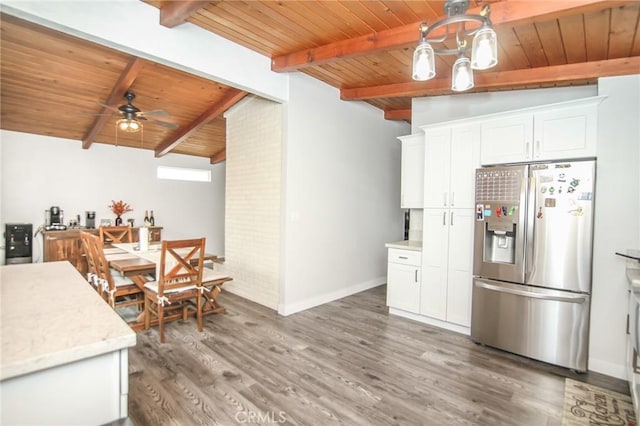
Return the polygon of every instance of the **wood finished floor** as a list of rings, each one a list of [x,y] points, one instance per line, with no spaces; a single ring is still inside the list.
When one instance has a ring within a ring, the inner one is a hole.
[[[226,292],[219,296],[228,313],[205,317],[205,332],[197,333],[195,320],[173,322],[167,326],[167,343],[160,345],[157,328],[138,333],[137,346],[129,351],[129,423],[136,425],[238,425],[242,424],[343,425],[560,425],[562,417],[564,378],[569,377],[628,394],[627,382],[594,373],[580,374],[475,344],[466,336],[387,314],[385,302],[387,288],[383,286],[287,317],[279,317],[275,312]]]

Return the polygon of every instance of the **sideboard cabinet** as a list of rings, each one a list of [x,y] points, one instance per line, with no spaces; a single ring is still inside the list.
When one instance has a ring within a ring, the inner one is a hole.
[[[43,231],[44,246],[43,255],[43,261],[48,262],[68,260],[74,267],[84,275],[86,275],[87,269],[86,262],[83,255],[82,246],[80,236],[80,231],[84,231],[89,232],[95,235],[99,233],[98,229],[69,229],[62,231]],[[160,242],[162,227],[150,227],[151,242]],[[138,228],[132,228],[132,235],[134,243],[138,241]]]

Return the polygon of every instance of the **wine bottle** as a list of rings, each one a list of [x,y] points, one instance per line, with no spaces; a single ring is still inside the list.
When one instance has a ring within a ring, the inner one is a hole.
[[[145,209],[144,226],[149,226],[150,222],[149,215],[148,216],[148,211],[146,210]]]
[[[151,210],[151,213],[149,218],[150,226],[155,226],[155,223],[153,210]]]

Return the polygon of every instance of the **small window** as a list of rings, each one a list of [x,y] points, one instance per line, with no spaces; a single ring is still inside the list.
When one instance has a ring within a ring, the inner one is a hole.
[[[211,171],[209,170],[186,168],[182,168],[162,166],[158,166],[157,171],[157,175],[158,179],[178,180],[200,182],[211,182]]]

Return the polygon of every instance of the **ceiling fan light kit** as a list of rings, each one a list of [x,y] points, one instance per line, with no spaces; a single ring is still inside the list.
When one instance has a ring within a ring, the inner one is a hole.
[[[480,15],[466,14],[469,4],[469,0],[447,0],[443,6],[447,17],[429,26],[424,21],[419,27],[420,41],[414,52],[412,67],[412,78],[417,81],[426,81],[436,76],[435,61],[435,55],[457,55],[458,59],[454,63],[452,71],[452,91],[459,91],[469,90],[474,87],[473,76],[473,70],[486,70],[498,64],[497,51],[497,37],[490,20],[490,4],[483,5]],[[444,43],[450,36],[455,37],[456,49],[447,49]],[[444,36],[429,38],[436,30],[444,28]],[[475,23],[480,25],[467,30],[465,23]],[[432,44],[441,44],[442,48],[433,49]],[[470,45],[466,40],[473,35],[473,40]],[[471,50],[471,59],[466,55]]]
[[[117,120],[116,125],[119,130],[132,133],[140,131],[143,125],[134,118],[124,118]]]

